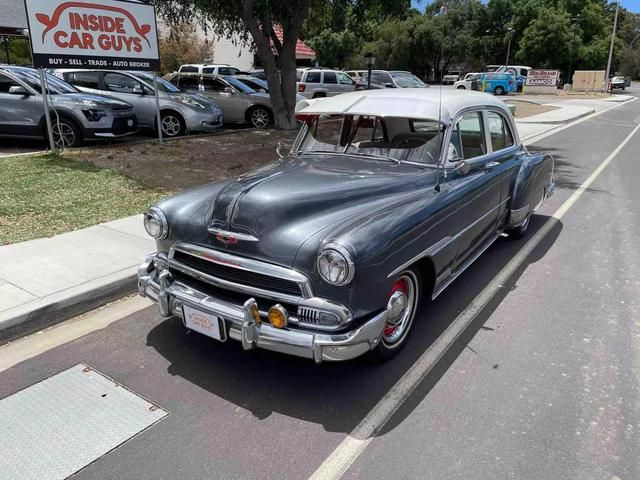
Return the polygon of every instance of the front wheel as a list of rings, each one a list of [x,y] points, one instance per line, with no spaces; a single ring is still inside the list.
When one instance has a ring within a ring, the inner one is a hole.
[[[460,85],[462,86],[458,86],[457,89],[461,90],[465,90],[466,88],[467,87]]]
[[[509,238],[515,240],[523,238],[527,234],[530,224],[532,213],[530,213],[519,227],[514,228],[507,231]]]
[[[76,147],[82,145],[82,135],[79,127],[72,121],[65,118],[56,119],[55,115],[52,119],[52,130],[54,142],[59,149],[63,149],[69,147]]]
[[[372,358],[377,361],[385,361],[398,354],[405,344],[416,316],[422,295],[422,284],[420,271],[415,268],[410,268],[399,274],[389,294],[387,306],[387,318],[380,341],[370,353]]]
[[[495,95],[500,96],[504,94],[504,88],[500,86],[497,86],[494,91]]]
[[[180,115],[176,113],[172,112],[164,112],[161,116],[162,133],[164,137],[170,138],[182,136],[186,133],[186,127],[184,122]]]

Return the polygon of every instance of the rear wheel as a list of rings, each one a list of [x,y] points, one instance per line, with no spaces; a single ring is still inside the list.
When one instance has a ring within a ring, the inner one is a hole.
[[[326,97],[326,94],[322,92],[318,93],[315,93],[313,96],[314,100],[316,98],[322,98]]]
[[[269,127],[273,122],[273,117],[271,112],[267,109],[263,107],[256,107],[250,111],[249,118],[251,125],[255,128],[263,129]]]
[[[52,119],[52,129],[54,142],[58,148],[76,147],[82,145],[82,135],[79,127],[72,121],[65,118],[59,118],[59,121],[54,115]]]
[[[393,357],[404,347],[416,316],[422,295],[422,284],[420,271],[413,266],[399,274],[392,288],[388,298],[387,308],[388,314],[386,323],[384,327],[382,336],[378,344],[370,353],[372,358],[377,361],[384,361]]]
[[[466,87],[462,85],[461,85],[457,87],[457,89],[464,90],[466,89]]]
[[[500,96],[504,94],[504,88],[500,86],[497,86],[494,91],[495,95],[496,95]]]

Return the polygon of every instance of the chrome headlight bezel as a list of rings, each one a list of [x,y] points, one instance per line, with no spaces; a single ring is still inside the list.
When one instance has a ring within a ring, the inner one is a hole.
[[[335,243],[329,243],[323,247],[319,253],[316,260],[316,267],[321,278],[328,284],[339,287],[345,286],[351,283],[355,275],[355,265],[351,253],[342,245]],[[340,278],[334,281],[328,275],[326,271],[326,264],[322,263],[330,256],[334,257],[332,261],[339,260],[344,273],[340,275]]]
[[[144,213],[144,226],[147,233],[153,238],[157,240],[163,240],[167,238],[169,233],[169,229],[167,220],[165,215],[162,210],[157,207],[152,207]],[[154,235],[150,227],[152,222],[157,222],[159,229],[158,233]]]

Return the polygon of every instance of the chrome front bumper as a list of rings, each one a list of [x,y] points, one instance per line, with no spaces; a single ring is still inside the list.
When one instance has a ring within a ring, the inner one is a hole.
[[[160,315],[166,318],[174,316],[183,318],[183,304],[217,316],[223,319],[230,338],[241,342],[245,351],[259,348],[310,359],[318,363],[325,361],[343,361],[355,358],[374,348],[380,341],[387,318],[386,310],[353,330],[343,333],[331,334],[291,328],[278,329],[267,323],[256,323],[249,308],[251,298],[242,306],[227,302],[210,296],[178,282],[172,282],[169,272],[163,272],[159,275],[153,266],[154,254],[144,259],[138,270],[138,290],[140,295],[148,298],[157,303]]]

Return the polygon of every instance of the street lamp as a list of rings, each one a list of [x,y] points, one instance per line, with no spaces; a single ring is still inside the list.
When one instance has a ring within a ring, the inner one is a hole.
[[[575,22],[579,20],[581,14],[577,14],[576,16],[571,18],[572,24],[573,41],[571,45],[570,63],[569,66],[568,76],[566,81],[573,85],[572,73],[574,60],[574,54],[576,39],[576,33]]]
[[[512,27],[508,27],[507,30],[509,37],[508,47],[506,59],[505,68],[505,72],[507,71],[509,62],[511,45],[512,40],[514,32],[514,28]]]
[[[369,90],[371,86],[371,77],[372,69],[375,63],[376,59],[375,54],[371,53],[368,53],[364,56],[365,58],[368,69],[368,73],[367,90]]]

